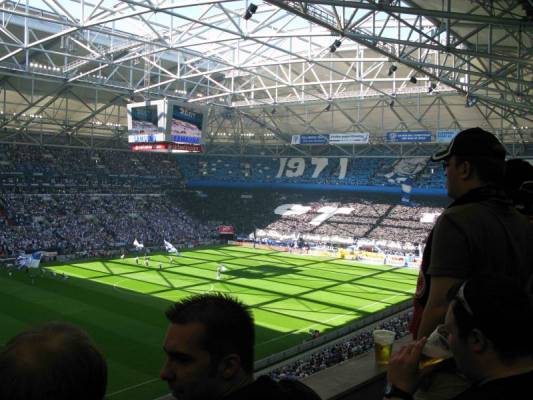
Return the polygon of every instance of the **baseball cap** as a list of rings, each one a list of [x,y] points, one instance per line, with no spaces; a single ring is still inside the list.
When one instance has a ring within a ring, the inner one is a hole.
[[[480,157],[491,158],[503,161],[505,160],[506,150],[499,140],[492,134],[478,127],[460,131],[450,143],[447,148],[436,153],[431,158],[432,161],[441,161],[449,158],[454,155],[461,156]]]

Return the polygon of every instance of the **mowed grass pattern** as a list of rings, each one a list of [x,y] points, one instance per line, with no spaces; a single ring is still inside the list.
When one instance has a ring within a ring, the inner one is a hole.
[[[9,276],[5,270],[0,273],[0,339],[2,343],[17,332],[35,323],[50,320],[66,320],[81,326],[88,331],[105,354],[109,365],[108,399],[149,400],[167,393],[166,386],[158,380],[158,372],[164,358],[161,347],[167,324],[163,312],[173,302],[187,296],[209,292],[230,293],[252,307],[256,323],[256,360],[298,344],[307,339],[309,328],[326,332],[412,297],[416,282],[417,272],[406,268],[397,268],[381,265],[366,265],[346,260],[293,255],[277,251],[225,246],[184,251],[170,263],[166,254],[151,254],[149,267],[145,267],[141,257],[137,266],[134,256],[123,259],[111,259],[47,266],[45,276],[37,275],[32,285],[29,273],[18,271]],[[215,280],[218,263],[224,263],[228,269],[220,281]],[[61,274],[69,275],[69,279],[62,279]],[[158,270],[160,261],[164,270]]]

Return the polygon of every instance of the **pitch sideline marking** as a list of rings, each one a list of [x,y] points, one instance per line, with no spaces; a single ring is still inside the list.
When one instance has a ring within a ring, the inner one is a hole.
[[[338,318],[351,315],[352,314],[340,314],[323,321],[315,323],[300,329],[275,338],[269,340],[256,345],[256,348],[272,342],[277,341],[293,334],[301,332],[307,331],[311,328],[334,320]],[[366,305],[366,306],[355,309],[355,311],[362,310],[377,304],[382,303],[386,301],[394,298],[400,296],[398,293],[397,295],[393,295],[386,298],[380,301],[377,301]]]
[[[160,380],[160,378],[154,378],[147,381],[134,385],[121,389],[112,393],[106,395],[107,398],[111,397],[116,395],[130,390],[138,387],[143,386],[147,384],[155,382]]]

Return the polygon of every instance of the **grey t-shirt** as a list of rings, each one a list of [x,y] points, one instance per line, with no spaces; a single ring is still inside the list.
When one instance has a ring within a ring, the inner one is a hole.
[[[443,276],[466,279],[477,273],[490,273],[501,274],[525,281],[533,274],[533,224],[506,202],[498,200],[487,200],[481,202],[466,204],[446,209],[439,218],[434,229],[433,243],[431,251],[431,262],[427,272],[432,276]]]

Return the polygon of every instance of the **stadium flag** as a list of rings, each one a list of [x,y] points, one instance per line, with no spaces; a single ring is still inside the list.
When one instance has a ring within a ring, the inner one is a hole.
[[[18,265],[22,268],[22,267],[29,268],[39,268],[41,259],[43,252],[41,251],[37,251],[31,254],[23,254],[18,257],[17,260]]]
[[[137,248],[135,249],[139,250],[144,248],[144,246],[141,242],[140,244],[136,238],[133,243],[133,245]]]
[[[413,187],[412,184],[412,180],[408,178],[401,183],[401,189],[402,193],[401,202],[407,205],[412,205],[411,199],[410,198]]]
[[[179,253],[177,249],[169,242],[165,240],[164,239],[164,244],[166,251],[167,251],[171,254],[179,255]]]

